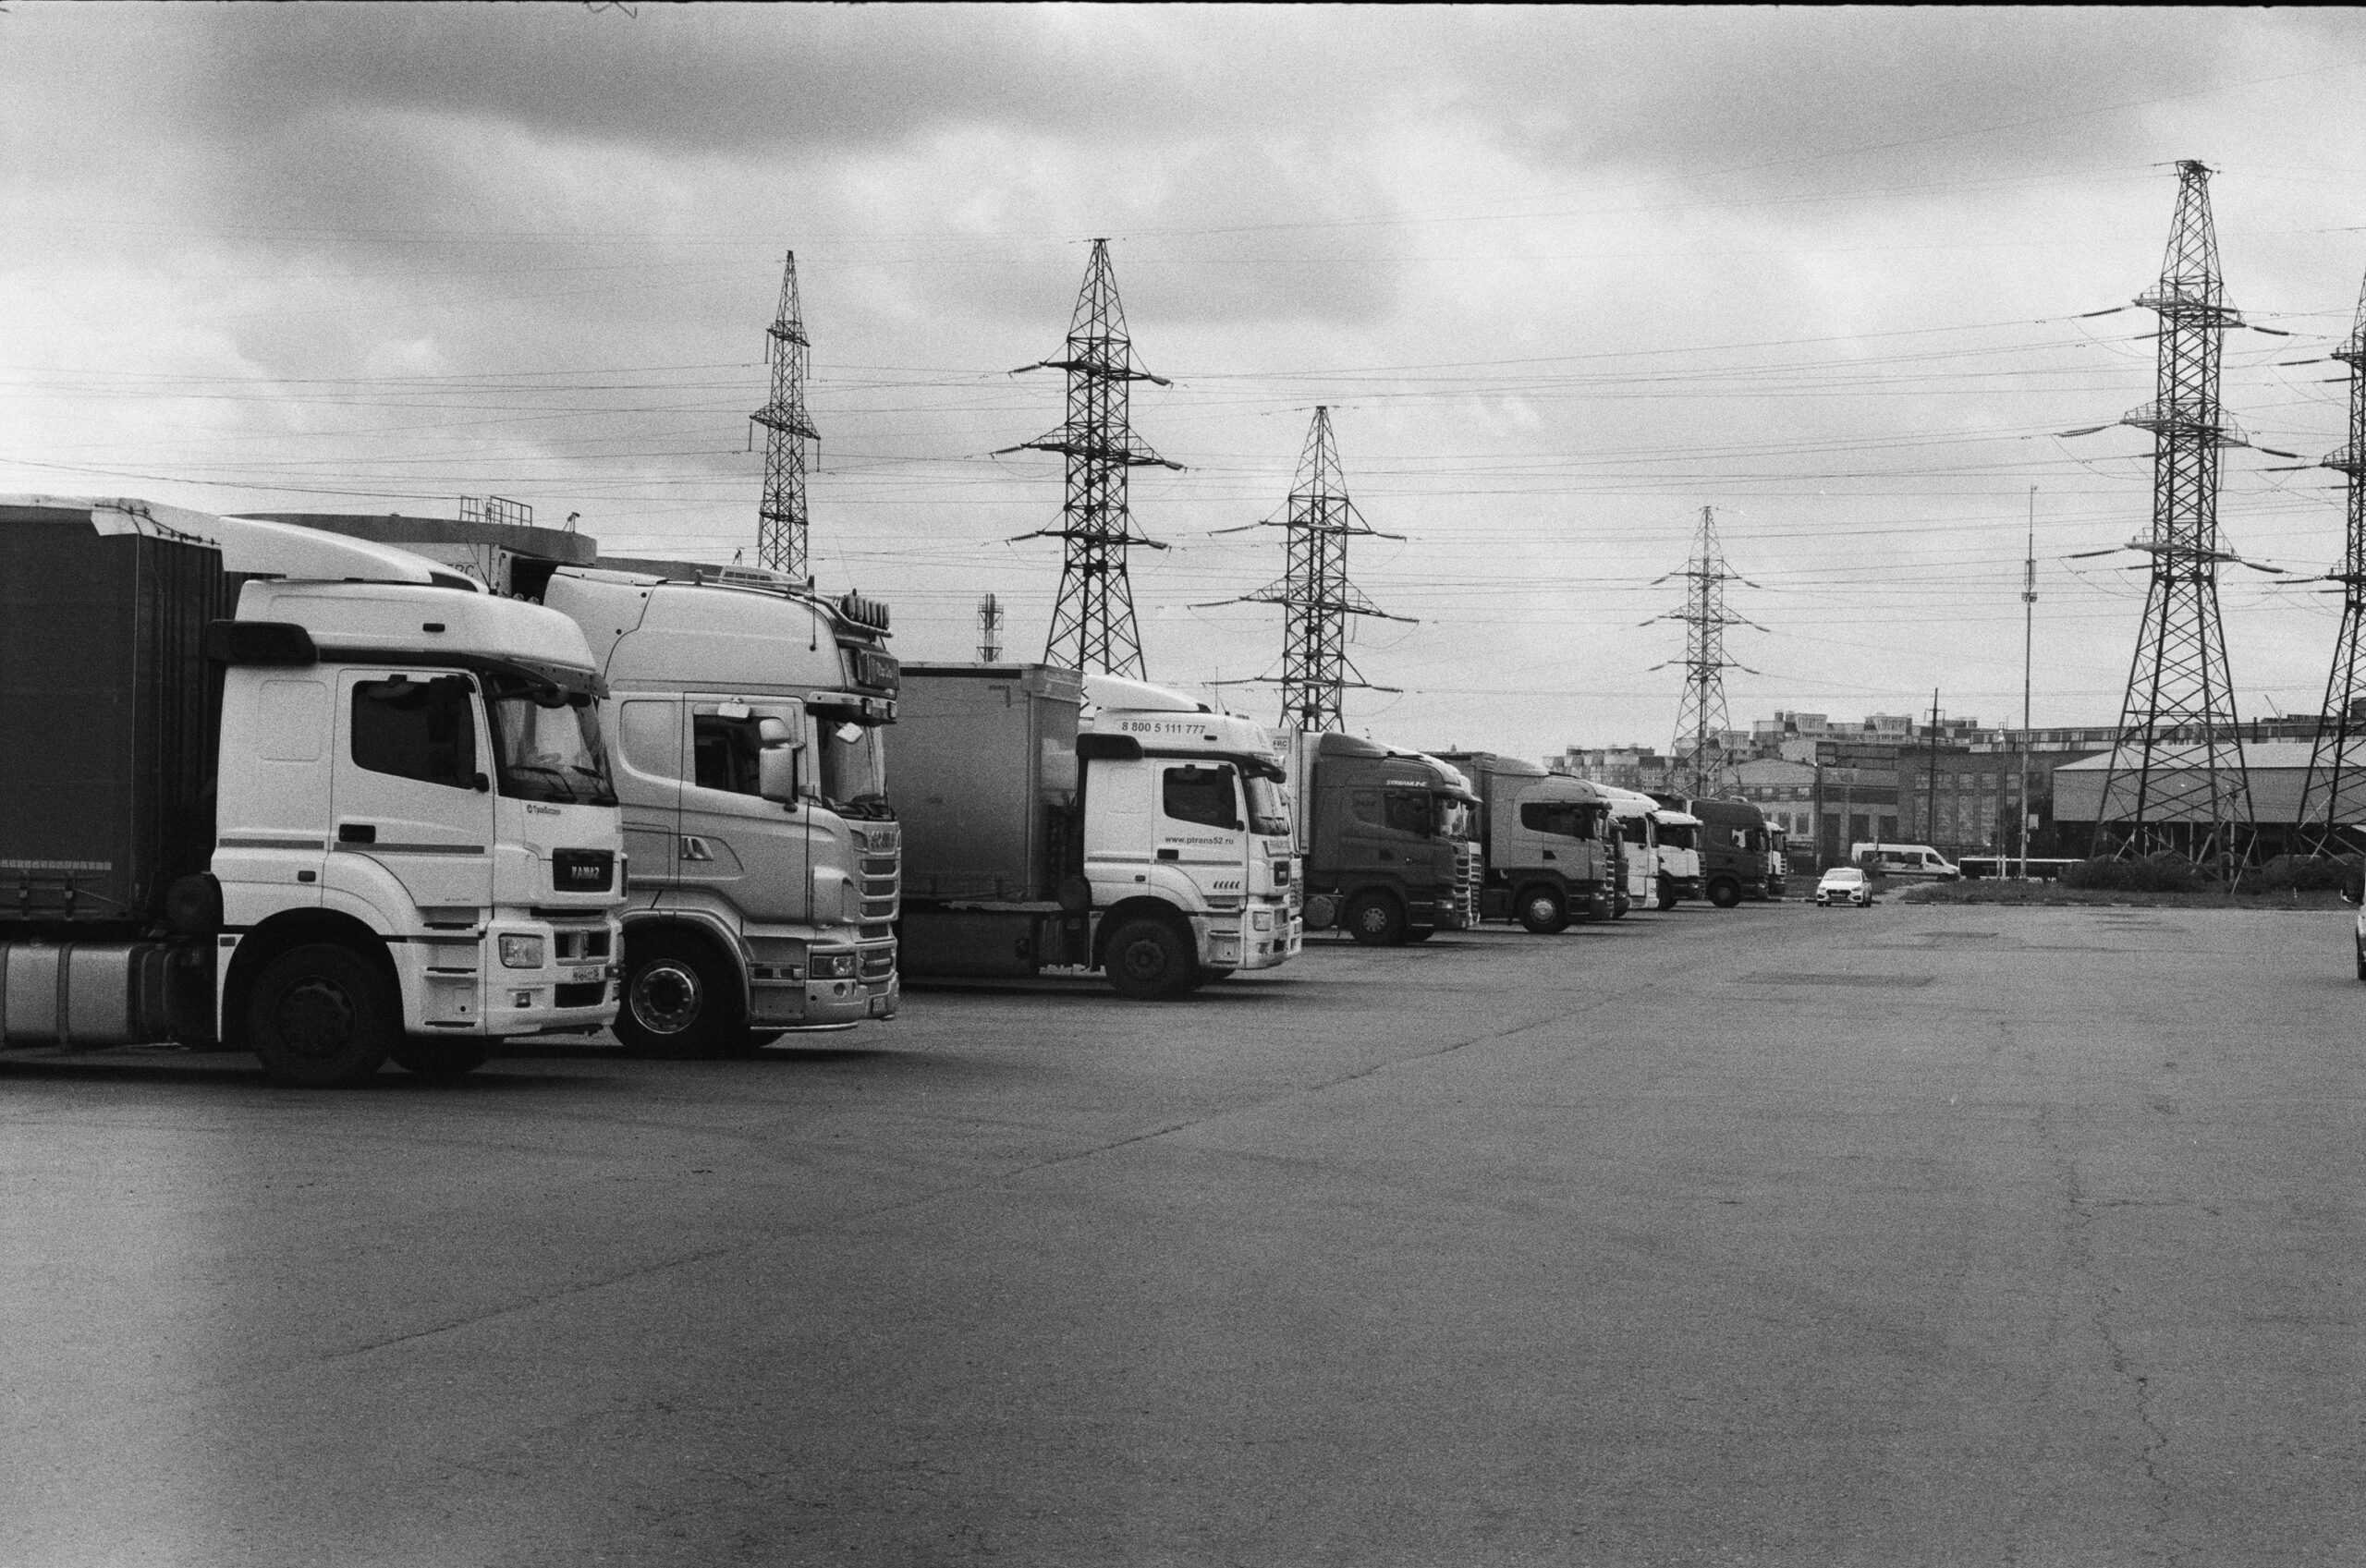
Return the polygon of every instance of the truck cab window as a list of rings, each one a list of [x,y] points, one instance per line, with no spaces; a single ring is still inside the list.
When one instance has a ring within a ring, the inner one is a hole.
[[[1276,780],[1251,773],[1243,778],[1252,832],[1263,836],[1274,837],[1287,835],[1291,831],[1290,803],[1285,786]]]
[[[1238,815],[1233,769],[1224,766],[1187,766],[1165,768],[1162,780],[1162,810],[1172,820],[1237,831],[1242,825]]]
[[[1352,789],[1348,791],[1349,816],[1358,825],[1378,827],[1384,824],[1384,808],[1381,792],[1372,789]]]
[[[883,750],[878,727],[853,722],[839,715],[809,708],[818,755],[816,786],[824,804],[842,814],[860,818],[885,819],[893,815],[886,804]]]
[[[1590,815],[1578,804],[1567,802],[1526,802],[1519,807],[1519,820],[1523,827],[1534,832],[1576,839],[1592,838]]]
[[[735,719],[714,714],[698,714],[693,717],[693,781],[699,787],[751,796],[759,793],[759,740],[756,718]]]
[[[521,675],[496,674],[487,676],[488,714],[494,736],[498,787],[505,797],[613,807],[616,803],[601,735],[597,710],[587,691],[572,690]]]
[[[1426,838],[1432,831],[1428,795],[1390,789],[1385,796],[1385,824],[1389,829]]]
[[[475,723],[471,682],[456,675],[419,680],[398,675],[390,679],[357,682],[352,692],[351,754],[353,762],[362,769],[449,787],[473,789],[477,772]]]

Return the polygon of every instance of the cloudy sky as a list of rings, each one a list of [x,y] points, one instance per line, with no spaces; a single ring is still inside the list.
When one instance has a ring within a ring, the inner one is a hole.
[[[2318,457],[2342,442],[2346,390],[2322,355],[2350,328],[2366,261],[2366,18],[2325,12],[658,6],[98,6],[7,3],[0,21],[0,491],[139,495],[202,508],[455,512],[459,495],[502,493],[625,550],[725,560],[753,542],[762,465],[745,416],[766,397],[762,339],[793,248],[813,348],[812,561],[823,583],[889,599],[906,659],[971,657],[980,592],[1009,605],[1012,652],[1040,651],[1059,574],[1058,517],[1058,458],[992,455],[1059,423],[1059,378],[1008,372],[1060,348],[1092,237],[1107,236],[1140,361],[1173,383],[1137,392],[1136,433],[1186,470],[1137,478],[1135,587],[1152,676],[1181,687],[1276,671],[1280,612],[1223,602],[1282,574],[1280,530],[1222,531],[1281,514],[1314,406],[1331,406],[1351,494],[1382,538],[1355,543],[1352,576],[1397,622],[1360,624],[1353,656],[1380,691],[1350,694],[1349,724],[1392,741],[1546,753],[1568,743],[1667,742],[1681,683],[1674,583],[1705,504],[1735,565],[1732,717],[1922,710],[2018,715],[2024,526],[2037,493],[2039,723],[2115,719],[2144,586],[2117,558],[2067,560],[2147,528],[2150,437],[2125,427],[2066,440],[2150,398],[2154,318],[2124,306],[2159,273],[2181,157],[2207,161],[2230,298],[2263,328],[2228,335],[2225,401],[2260,445]],[[2241,712],[2311,710],[2320,698],[2338,601],[2237,568],[2223,593]],[[2338,479],[2254,451],[2231,455],[2221,516],[2231,548],[2305,575],[2339,554]],[[1231,705],[1269,714],[1270,689],[1227,687]]]

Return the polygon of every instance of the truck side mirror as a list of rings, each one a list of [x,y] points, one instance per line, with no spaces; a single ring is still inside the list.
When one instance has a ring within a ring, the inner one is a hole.
[[[769,746],[758,752],[759,776],[759,796],[765,800],[785,804],[795,802],[799,794],[801,746]]]

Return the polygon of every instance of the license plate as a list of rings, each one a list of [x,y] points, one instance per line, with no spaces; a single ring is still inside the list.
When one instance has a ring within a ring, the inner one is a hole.
[[[605,976],[605,966],[578,966],[571,971],[573,982],[580,983],[603,979]]]

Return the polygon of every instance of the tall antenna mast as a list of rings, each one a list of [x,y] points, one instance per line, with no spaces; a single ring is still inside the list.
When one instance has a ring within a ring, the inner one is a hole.
[[[2332,357],[2350,366],[2348,444],[2324,457],[2322,466],[2347,475],[2347,538],[2341,566],[2328,580],[2340,584],[2345,602],[2317,734],[2304,782],[2299,824],[2302,840],[2312,842],[2321,852],[2332,852],[2343,826],[2357,820],[2360,802],[2353,797],[2360,784],[2360,761],[2350,754],[2362,727],[2352,712],[2360,699],[2361,642],[2366,642],[2366,290],[2362,290],[2352,333]]]
[[[2022,598],[2025,607],[2025,647],[2023,722],[2020,746],[2018,841],[2020,852],[2022,881],[2028,878],[2028,842],[2031,815],[2029,788],[2033,655],[2033,610],[2037,601],[2034,545],[2034,504],[2037,487],[2030,487],[2028,535]]]
[[[769,403],[750,418],[766,430],[765,482],[759,516],[758,565],[801,581],[810,581],[808,560],[807,446],[820,440],[807,415],[805,385],[810,367],[810,344],[802,322],[794,251],[787,251],[778,313],[767,332],[766,354],[773,372]]]
[[[1285,608],[1281,725],[1314,733],[1344,730],[1343,694],[1347,687],[1392,691],[1366,681],[1346,655],[1348,615],[1406,620],[1382,612],[1346,577],[1346,541],[1351,534],[1396,539],[1369,528],[1347,493],[1327,407],[1316,407],[1283,521],[1251,526],[1281,526],[1286,531],[1286,577],[1238,602],[1278,603]]]
[[[1687,626],[1686,685],[1671,748],[1686,795],[1713,797],[1726,783],[1720,733],[1730,724],[1721,675],[1726,668],[1746,668],[1725,657],[1724,634],[1727,626],[1754,624],[1726,614],[1724,586],[1728,579],[1747,582],[1726,565],[1715,529],[1713,507],[1703,505],[1689,565],[1659,581],[1680,576],[1688,582],[1685,609],[1653,619],[1681,619]]]
[[[1067,541],[1061,585],[1046,644],[1045,662],[1068,668],[1141,677],[1145,673],[1128,569],[1128,549],[1135,543],[1164,550],[1165,546],[1133,530],[1128,502],[1128,474],[1133,467],[1183,468],[1162,457],[1133,435],[1129,424],[1129,387],[1135,380],[1171,384],[1135,364],[1104,239],[1096,238],[1067,340],[1065,357],[1019,369],[1057,369],[1067,372],[1067,419],[1060,429],[1006,451],[1031,449],[1063,454],[1067,461],[1062,525],[1024,537],[1058,537]]]
[[[994,663],[1001,658],[1004,613],[994,594],[989,592],[982,597],[979,609],[979,658],[981,662]]]
[[[2239,429],[2223,416],[2219,398],[2223,333],[2244,323],[2226,301],[2207,189],[2211,169],[2190,159],[2178,164],[2179,188],[2173,227],[2158,285],[2135,301],[2160,315],[2155,398],[2120,421],[2155,434],[2151,539],[2133,547],[2152,554],[2151,589],[2125,695],[2119,735],[2106,772],[2092,852],[2130,857],[2171,850],[2198,859],[2247,847],[2253,802],[2238,734],[2217,597],[2217,565],[2233,558],[2220,547],[2216,511],[2223,449],[2249,444]]]

